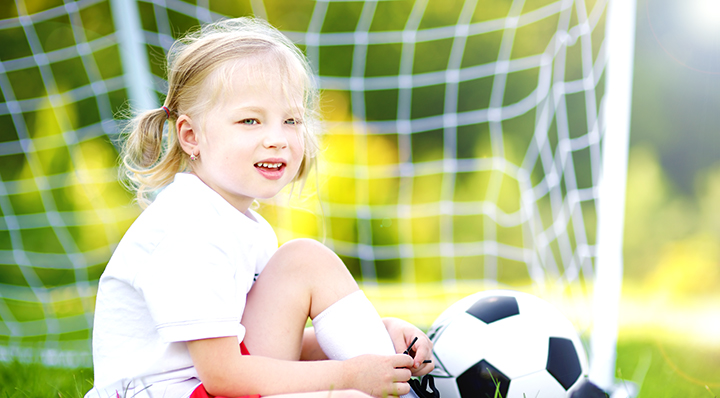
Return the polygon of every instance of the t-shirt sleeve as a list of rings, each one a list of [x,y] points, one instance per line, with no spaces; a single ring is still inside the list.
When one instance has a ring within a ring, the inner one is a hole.
[[[178,231],[167,236],[154,250],[147,265],[136,278],[136,286],[142,293],[161,339],[167,342],[186,341],[209,338],[244,335],[244,329],[240,322],[245,297],[238,297],[236,279],[245,267],[238,267],[235,258],[223,249],[223,237],[211,236]]]

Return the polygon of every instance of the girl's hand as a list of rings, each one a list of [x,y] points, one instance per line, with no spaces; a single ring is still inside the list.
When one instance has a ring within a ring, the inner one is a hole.
[[[410,323],[397,318],[383,318],[383,322],[392,339],[396,352],[401,353],[407,350],[408,346],[417,338],[408,353],[413,359],[413,363],[410,369],[413,376],[421,376],[427,374],[435,368],[432,362],[432,343],[425,333]]]
[[[344,369],[344,386],[362,391],[378,398],[394,397],[409,393],[410,387],[407,381],[412,377],[409,369],[412,365],[412,360],[409,356],[401,354],[389,355],[373,355],[369,354],[352,358],[342,362]]]

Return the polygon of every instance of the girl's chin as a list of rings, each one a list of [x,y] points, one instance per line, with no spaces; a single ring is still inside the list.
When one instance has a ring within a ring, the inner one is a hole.
[[[262,191],[257,193],[255,197],[255,199],[260,200],[267,200],[271,199],[275,197],[282,192],[282,189],[272,189],[270,190]],[[283,188],[285,187],[284,185]]]

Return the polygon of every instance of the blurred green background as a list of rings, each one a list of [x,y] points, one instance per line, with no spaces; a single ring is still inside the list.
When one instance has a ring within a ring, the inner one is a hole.
[[[100,275],[117,240],[139,212],[116,178],[118,124],[112,117],[128,107],[117,43],[107,39],[115,30],[108,1],[26,0],[0,3],[0,59],[3,63],[0,105],[0,170],[4,227],[0,229],[0,287],[6,312],[32,330],[42,329],[46,316],[86,323],[94,305],[92,285]],[[619,366],[635,381],[653,369],[687,389],[720,391],[720,223],[720,5],[712,0],[638,0],[630,151],[624,241],[624,291],[620,322]],[[380,178],[377,173],[408,160],[430,167],[441,163],[448,153],[441,129],[414,133],[407,151],[405,138],[381,123],[396,119],[403,93],[399,89],[365,90],[362,115],[354,114],[358,101],[346,86],[332,87],[332,78],[353,75],[353,45],[327,45],[310,57],[319,73],[328,78],[323,107],[328,126],[324,161],[341,172],[320,171],[320,180],[308,183],[310,198],[291,208],[282,203],[261,205],[261,212],[276,225],[281,241],[296,236],[328,237],[358,279],[418,284],[412,296],[433,310],[410,314],[423,325],[457,296],[437,298],[432,291],[445,276],[439,251],[410,260],[393,257],[366,262],[343,247],[370,237],[370,245],[393,247],[406,243],[420,246],[444,240],[441,216],[401,218],[392,204],[402,201],[414,205],[438,203],[446,176],[439,172],[413,176],[409,192],[401,177]],[[312,23],[313,1],[267,0],[262,2],[266,18],[283,31],[305,32]],[[456,148],[449,150],[459,159],[480,159],[494,154],[488,122],[458,127]],[[169,41],[197,24],[198,19],[185,12],[167,11],[171,32],[162,32],[147,43],[153,74],[163,78],[162,59]],[[398,75],[402,64],[402,44],[369,45],[363,78]],[[428,74],[445,69],[450,57],[452,39],[422,42],[416,46],[412,74]],[[506,158],[519,164],[530,142],[535,113],[503,121]],[[559,21],[549,17],[517,33],[512,59],[541,53]],[[470,37],[460,66],[480,65],[496,61],[503,34],[493,32]],[[321,33],[354,31],[362,15],[362,2],[336,2],[329,5]],[[444,83],[413,89],[409,119],[438,116],[444,112]],[[369,31],[401,30],[412,13],[413,1],[379,2]],[[490,196],[491,173],[462,173],[454,180],[451,201],[470,202]],[[493,86],[491,78],[478,78],[459,85],[457,111],[488,108]],[[429,29],[454,23],[465,2],[454,0],[430,1],[417,29]],[[452,242],[471,243],[485,239],[487,216],[473,215],[453,218]],[[525,98],[538,78],[537,68],[509,74],[503,105]],[[454,279],[476,281],[488,275],[485,256],[473,255],[454,258]],[[529,281],[524,263],[495,255],[498,282],[521,287]],[[368,293],[385,315],[404,315],[402,287]],[[220,14],[239,16],[257,10],[257,1],[197,1],[184,4],[206,6]],[[513,2],[502,0],[479,1],[471,22],[505,17]],[[508,214],[518,211],[520,190],[511,180],[494,193],[499,209]],[[84,56],[33,60],[47,67],[18,68],[16,63],[41,52],[56,55],[77,44]],[[140,1],[141,23],[146,31],[161,32],[155,4]],[[525,246],[522,227],[493,228],[498,243]],[[582,187],[594,184],[589,154],[577,154],[578,180]],[[90,331],[80,327],[59,337],[58,349],[78,348],[65,342],[86,339]],[[60,13],[39,23],[17,17],[56,10],[64,5],[73,17]],[[343,208],[360,204],[376,209],[361,221],[348,216]],[[1,344],[28,343],[46,336],[13,338],[10,330],[0,330]],[[571,133],[585,124],[584,99],[577,114],[570,108]],[[579,55],[571,48],[566,74],[581,73]],[[584,230],[592,244],[595,234],[594,212],[586,211]],[[353,124],[361,116],[379,130],[367,136]],[[362,165],[371,177],[343,173],[343,166]],[[323,214],[312,196],[315,185],[331,211]],[[527,0],[524,7],[539,8],[555,2]],[[81,253],[58,265],[54,254]],[[26,287],[15,296],[4,294],[14,287]],[[469,284],[458,296],[478,287]],[[595,44],[603,37],[602,21]],[[531,175],[535,185],[543,175]],[[402,231],[413,231],[408,241]],[[686,360],[688,352],[698,361]]]

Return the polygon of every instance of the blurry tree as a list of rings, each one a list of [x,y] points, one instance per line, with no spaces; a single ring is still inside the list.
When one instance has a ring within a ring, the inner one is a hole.
[[[652,147],[637,146],[632,149],[629,163],[625,241],[626,275],[630,283],[643,284],[648,288],[673,294],[700,295],[716,292],[720,282],[720,218],[720,167],[710,168],[697,179],[697,195],[689,195],[677,189],[661,167],[658,156]]]

